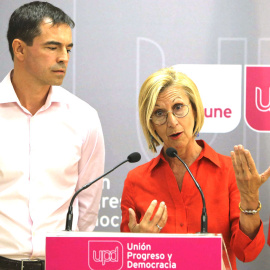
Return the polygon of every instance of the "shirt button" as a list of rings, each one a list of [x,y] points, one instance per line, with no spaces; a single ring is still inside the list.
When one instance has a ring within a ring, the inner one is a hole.
[[[180,223],[180,226],[183,227],[185,225],[182,223]]]

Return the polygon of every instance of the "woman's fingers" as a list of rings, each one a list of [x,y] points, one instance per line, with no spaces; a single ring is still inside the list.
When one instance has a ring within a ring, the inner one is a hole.
[[[266,181],[270,176],[270,166],[265,172],[261,174],[261,179],[263,185],[264,181],[265,183]]]
[[[167,210],[166,206],[164,202],[161,202],[157,211],[151,222],[152,224],[150,225],[154,226],[155,231],[159,232],[165,225],[167,220]]]
[[[247,162],[248,170],[252,173],[258,173],[256,167],[255,163],[250,152],[248,152],[250,151],[246,149],[242,152],[244,152]]]
[[[241,200],[252,201],[252,200],[257,201],[260,187],[270,176],[270,167],[265,172],[260,175],[257,170],[256,165],[249,150],[245,149],[242,145],[238,145],[234,147],[234,151],[231,151],[231,157],[233,166],[235,173],[238,188],[240,192],[241,196]]]
[[[136,218],[136,215],[133,209],[131,208],[129,208],[129,221],[128,226],[130,230],[130,232],[136,232],[137,229],[138,231],[138,226]]]
[[[167,208],[164,202],[164,210],[160,219],[156,225],[158,229],[158,231],[159,233],[166,224],[168,216],[167,212]]]
[[[256,168],[255,164],[249,151],[244,149],[242,145],[237,145],[239,146],[234,146],[234,151],[231,152],[231,155],[234,169],[237,175],[241,175],[242,176],[243,174],[251,172],[251,168],[253,171],[257,169]]]
[[[157,201],[153,200],[149,206],[143,218],[139,224],[138,224],[136,219],[136,215],[133,209],[129,208],[129,221],[128,225],[131,232],[141,232],[156,233],[161,231],[166,224],[168,216],[167,212],[167,208],[164,202],[160,203],[154,217],[153,214],[157,206]]]
[[[143,219],[145,222],[149,222],[155,209],[157,205],[157,200],[153,200],[150,204],[145,214]]]

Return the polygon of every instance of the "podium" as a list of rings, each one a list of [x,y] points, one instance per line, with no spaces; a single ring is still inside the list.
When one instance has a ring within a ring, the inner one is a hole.
[[[46,238],[46,270],[101,270],[105,269],[109,270],[144,269],[167,269],[196,270],[200,269],[215,270],[232,269],[227,254],[226,248],[221,234],[153,234],[131,233],[77,232],[70,232],[65,231],[61,232],[48,234]]]

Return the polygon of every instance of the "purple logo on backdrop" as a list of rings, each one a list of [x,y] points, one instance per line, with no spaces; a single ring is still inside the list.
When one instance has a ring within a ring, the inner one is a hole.
[[[95,270],[100,270],[104,269],[117,270],[122,269],[123,265],[123,247],[121,243],[117,241],[94,241],[90,240],[92,241],[88,241],[88,264],[90,269]]]
[[[245,96],[246,100],[245,105],[245,115],[247,124],[253,129],[260,132],[270,132],[270,66],[246,66],[246,91]]]

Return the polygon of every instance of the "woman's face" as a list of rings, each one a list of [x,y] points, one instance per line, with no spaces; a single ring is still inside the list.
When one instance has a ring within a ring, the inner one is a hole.
[[[195,122],[194,114],[191,103],[184,90],[179,87],[172,86],[167,88],[162,92],[159,95],[156,102],[152,116],[155,114],[158,115],[163,112],[167,112],[170,111],[167,115],[167,120],[164,124],[160,125],[155,124],[152,119],[154,129],[164,143],[164,150],[166,151],[167,148],[172,147],[180,152],[184,151],[195,142],[193,134],[193,130]],[[187,115],[181,118],[178,118],[174,115],[171,112],[172,111],[177,112],[181,107],[181,105],[188,105],[189,111]]]

